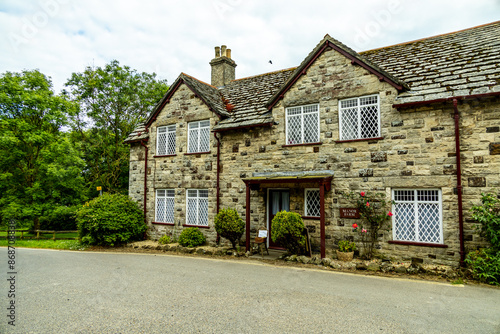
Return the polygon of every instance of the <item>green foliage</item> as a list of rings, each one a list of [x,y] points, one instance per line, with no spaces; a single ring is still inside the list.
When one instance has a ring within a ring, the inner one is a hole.
[[[474,278],[487,283],[496,285],[500,285],[500,200],[495,194],[490,193],[486,194],[482,194],[482,205],[473,206],[471,210],[473,218],[480,223],[481,235],[489,241],[491,247],[471,252],[469,252],[465,260],[472,272]]]
[[[356,246],[355,242],[351,242],[347,240],[342,240],[338,242],[339,251],[342,252],[353,252],[355,249],[356,251]]]
[[[471,252],[468,253],[465,261],[469,266],[472,272],[473,277],[479,281],[494,285],[500,285],[500,251],[495,251],[491,249],[483,249]]]
[[[306,239],[303,233],[305,228],[301,216],[297,213],[292,212],[280,211],[275,216],[272,221],[271,230],[271,237],[273,241],[279,244],[292,254],[300,254],[304,253]]]
[[[105,191],[126,193],[128,189],[129,161],[129,144],[122,143],[134,129],[154,108],[157,102],[161,99],[168,89],[166,81],[156,79],[156,74],[140,73],[127,66],[121,66],[118,61],[114,60],[103,67],[88,67],[81,73],[73,73],[66,85],[73,100],[80,105],[79,111],[72,119],[71,125],[73,129],[72,137],[75,142],[80,142],[87,168],[84,174],[86,182],[90,184],[92,191],[97,186],[102,186]]]
[[[143,212],[131,198],[125,195],[104,193],[103,196],[97,197],[80,208],[77,212],[77,222],[80,236],[83,243],[94,245],[104,245],[113,246],[119,244],[126,243],[130,241],[142,239],[143,235],[146,229]]]
[[[77,230],[76,216],[76,212],[79,207],[77,206],[60,206],[55,208],[52,212],[40,218],[40,229],[45,230],[58,231]]]
[[[386,200],[386,195],[382,193],[356,192],[352,192],[348,194],[344,194],[344,197],[354,203],[354,205],[358,210],[363,222],[358,225],[357,223],[353,224],[353,230],[358,232],[363,246],[363,256],[367,259],[373,258],[373,254],[375,249],[375,245],[378,241],[379,236],[379,232],[391,218],[393,214],[390,211],[390,205],[394,202]]]
[[[0,194],[0,215],[3,223],[11,219],[16,219],[18,227],[29,226],[39,230],[41,219],[46,221],[65,208],[84,203],[84,181],[81,175],[84,165],[80,152],[70,140],[68,135],[61,130],[67,123],[68,118],[76,114],[77,106],[63,95],[58,96],[54,94],[50,80],[37,70],[18,73],[6,72],[0,76]]]
[[[203,245],[206,241],[205,237],[201,231],[198,228],[194,227],[190,227],[184,229],[179,236],[179,240],[178,241],[181,246],[188,247],[195,247]]]
[[[236,210],[230,208],[219,210],[219,212],[214,219],[215,228],[216,232],[231,242],[233,248],[236,248],[236,242],[240,239],[243,234],[245,228],[245,224],[241,218]]]
[[[480,223],[481,223],[481,233],[490,243],[494,250],[500,251],[500,200],[495,194],[489,193],[487,194],[482,194],[482,205],[477,206],[473,206],[471,210],[473,219]]]
[[[158,241],[159,244],[163,244],[162,245],[171,243],[171,239],[170,236],[166,235],[162,236]]]
[[[55,249],[78,250],[85,250],[87,246],[82,244],[77,240],[21,240],[17,239],[15,245],[16,248],[23,247],[32,248]],[[0,239],[0,247],[8,247],[8,239]]]

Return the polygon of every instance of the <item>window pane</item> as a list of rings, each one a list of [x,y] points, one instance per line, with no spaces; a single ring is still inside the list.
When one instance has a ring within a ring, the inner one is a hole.
[[[288,117],[287,131],[288,129],[288,145],[299,144],[302,142],[301,133],[302,133],[301,122],[301,117],[299,116]]]
[[[202,198],[201,198],[197,201],[199,201],[198,206],[199,210],[198,217],[199,220],[197,225],[206,226],[208,226],[208,199]]]
[[[187,203],[187,224],[190,225],[197,225],[197,199],[195,198],[188,198]]]
[[[348,109],[342,110],[341,115],[341,129],[342,127],[341,139],[344,140],[356,139],[358,136],[358,118],[357,109],[352,109]]]
[[[193,129],[195,130],[189,130],[189,138],[188,149],[188,153],[191,153],[198,152],[198,133],[199,135],[198,129]]]
[[[373,138],[379,136],[379,132],[378,109],[376,105],[374,106],[361,107],[361,138]]]
[[[163,198],[157,197],[156,202],[156,221],[159,222],[164,222],[165,220],[165,214],[166,210],[165,205],[165,198]]]
[[[168,135],[168,149],[166,153],[166,154],[170,155],[174,155],[175,154],[176,146],[176,136],[175,132],[169,132]]]
[[[170,223],[174,223],[174,206],[175,202],[174,198],[167,198],[166,201],[166,209],[165,222]]]
[[[380,113],[377,94],[372,96],[366,96],[358,98],[340,101],[340,117],[339,121],[341,130],[340,137],[341,140],[361,139],[380,137],[380,130],[379,126],[380,120]]]
[[[419,241],[426,242],[436,243],[440,242],[440,234],[439,211],[439,204],[420,203],[422,204],[418,204],[418,210],[419,232]]]
[[[393,218],[395,222],[395,235],[397,240],[406,241],[416,241],[415,218],[415,208],[413,203],[396,203],[394,206],[394,216]]]
[[[198,191],[194,189],[194,190],[192,189],[188,189],[188,197],[197,197],[198,192],[196,192]]]
[[[166,133],[158,133],[157,138],[158,141],[157,146],[157,155],[166,155],[167,135]]]
[[[318,119],[319,116],[318,113],[311,113],[313,114],[308,114],[304,115],[304,143],[312,143],[319,142]]]
[[[209,145],[209,139],[210,133],[209,128],[203,128],[201,129],[200,130],[200,146],[198,151],[201,152],[207,152],[210,150]]]
[[[321,216],[320,215],[320,194],[319,190],[306,190],[306,216],[317,217]]]

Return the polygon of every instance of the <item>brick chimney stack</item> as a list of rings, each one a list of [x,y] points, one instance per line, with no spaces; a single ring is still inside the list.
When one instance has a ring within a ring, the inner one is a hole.
[[[220,87],[224,86],[231,81],[235,79],[235,71],[236,63],[231,58],[231,50],[224,45],[220,46],[222,47],[215,46],[215,58],[210,61],[211,69],[211,84],[216,87]]]

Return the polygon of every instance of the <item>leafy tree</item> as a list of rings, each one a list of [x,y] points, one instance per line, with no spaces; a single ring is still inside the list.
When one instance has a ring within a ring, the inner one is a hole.
[[[72,120],[74,140],[81,142],[87,167],[84,174],[86,181],[94,186],[102,186],[106,191],[127,193],[128,187],[129,161],[129,145],[122,143],[128,135],[153,109],[157,102],[161,99],[168,89],[166,81],[156,79],[156,74],[140,73],[127,66],[121,66],[118,61],[114,60],[102,68],[87,67],[82,73],[73,73],[66,85],[73,100],[79,103],[80,109]]]
[[[76,105],[63,96],[58,96],[53,93],[51,80],[37,70],[18,73],[6,72],[0,76],[0,193],[0,216],[4,222],[8,219],[15,219],[21,223],[32,222],[35,228],[40,228],[40,218],[49,216],[56,210],[63,210],[82,201],[83,179],[81,175],[83,164],[78,151],[72,144],[67,134],[60,130],[67,124],[67,116],[76,113]]]
[[[226,209],[222,209],[215,217],[214,222],[215,230],[223,237],[227,239],[231,242],[233,248],[236,248],[236,242],[240,239],[243,234],[245,228],[245,224],[235,209],[228,208]]]

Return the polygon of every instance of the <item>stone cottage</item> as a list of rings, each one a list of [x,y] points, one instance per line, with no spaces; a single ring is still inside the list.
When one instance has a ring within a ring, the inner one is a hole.
[[[129,195],[144,206],[149,236],[154,239],[166,234],[179,234],[185,226],[197,226],[213,244],[217,237],[212,223],[219,208],[234,207],[246,223],[244,239],[247,250],[259,229],[270,229],[270,222],[277,211],[284,210],[301,213],[312,240],[313,249],[324,257],[334,249],[339,239],[355,237],[351,226],[356,220],[342,214],[343,208],[349,207],[341,193],[368,191],[385,193],[388,200],[394,201],[392,223],[379,237],[378,252],[392,259],[418,258],[427,263],[457,265],[463,260],[467,249],[474,248],[483,243],[470,218],[469,208],[480,201],[482,192],[495,191],[500,185],[500,21],[456,32],[358,53],[327,34],[298,67],[239,79],[235,78],[236,64],[226,46],[215,47],[215,58],[211,60],[211,85],[182,72],[151,114],[126,140],[131,145]],[[268,239],[271,248],[276,246]]]

